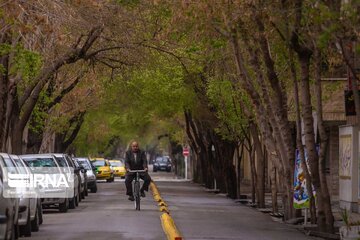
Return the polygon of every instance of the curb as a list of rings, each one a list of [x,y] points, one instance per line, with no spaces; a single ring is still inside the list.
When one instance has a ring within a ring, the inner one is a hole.
[[[163,213],[160,218],[161,218],[162,224],[163,229],[167,236],[168,240],[182,240],[182,238],[179,232],[176,227],[174,222],[171,216],[167,213]]]
[[[183,239],[174,222],[174,221],[170,215],[170,210],[169,212],[168,206],[162,199],[157,187],[153,181],[150,184],[150,189],[153,193],[154,200],[158,203],[159,208],[160,212],[164,212],[163,213],[160,217],[162,225],[162,227],[166,235],[168,240],[181,240]]]

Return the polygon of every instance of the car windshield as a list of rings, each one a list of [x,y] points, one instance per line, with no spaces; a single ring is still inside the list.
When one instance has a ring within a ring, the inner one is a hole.
[[[83,160],[77,159],[78,163],[82,164],[80,165],[82,166],[87,170],[92,170],[91,166],[90,166],[86,160]]]
[[[54,159],[49,157],[50,158],[44,158],[30,157],[28,158],[23,158],[23,159],[27,164],[30,168],[32,172],[37,173],[56,173],[60,172],[60,170],[57,165]]]
[[[105,160],[94,160],[93,159],[92,164],[97,167],[100,166],[106,166]]]
[[[56,163],[55,163],[54,159],[50,158],[23,158],[23,160],[27,162],[30,167],[57,167]]]
[[[119,161],[112,161],[109,163],[113,166],[118,167],[123,167],[124,166],[123,162]]]
[[[157,157],[156,162],[163,163],[168,163],[169,162],[168,158],[158,158]]]

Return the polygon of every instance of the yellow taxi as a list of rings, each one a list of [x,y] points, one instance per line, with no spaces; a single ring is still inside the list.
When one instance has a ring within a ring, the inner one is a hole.
[[[125,178],[126,172],[124,162],[121,160],[117,160],[113,159],[115,160],[109,160],[110,163],[114,171],[114,175],[117,177]]]
[[[105,180],[108,182],[113,182],[114,180],[114,174],[110,164],[108,160],[103,158],[92,158],[90,160],[92,164],[96,169],[96,179],[99,180]]]

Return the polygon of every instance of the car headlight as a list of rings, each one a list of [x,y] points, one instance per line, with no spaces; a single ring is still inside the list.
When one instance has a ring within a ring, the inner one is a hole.
[[[89,177],[88,175],[88,179],[93,180],[97,179],[96,178],[94,175],[90,175]]]

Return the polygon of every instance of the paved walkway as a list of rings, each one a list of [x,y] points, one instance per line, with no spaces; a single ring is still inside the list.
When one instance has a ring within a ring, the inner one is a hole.
[[[193,183],[187,182],[166,182],[160,181],[156,183],[163,199],[169,206],[170,213],[174,220],[177,227],[185,239],[242,239],[246,240],[257,239],[295,240],[300,239],[314,239],[303,234],[293,227],[282,223],[274,222],[269,215],[261,213],[256,210],[234,202],[234,201],[223,196],[206,192],[203,187]]]

